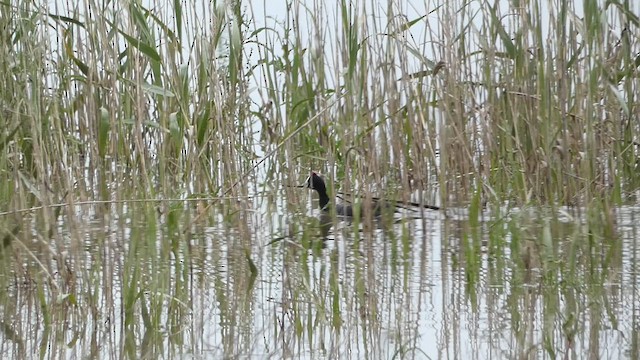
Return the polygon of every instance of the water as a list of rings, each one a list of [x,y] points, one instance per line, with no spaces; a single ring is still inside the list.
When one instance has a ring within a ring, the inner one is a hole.
[[[142,204],[121,207],[123,213],[78,229],[85,239],[81,247],[73,248],[70,233],[59,234],[68,239],[66,250],[36,251],[35,242],[24,246],[34,253],[31,261],[4,269],[2,343],[2,357],[84,358],[90,356],[105,358],[135,357],[202,358],[413,358],[417,359],[464,358],[633,358],[637,336],[637,290],[635,206],[618,209],[618,239],[598,239],[609,246],[589,245],[585,224],[551,221],[550,230],[556,256],[544,249],[544,221],[517,219],[518,231],[508,229],[515,223],[488,218],[475,230],[465,215],[445,216],[445,212],[429,212],[425,218],[402,220],[413,212],[395,216],[396,222],[355,225],[344,220],[323,229],[318,213],[303,201],[294,212],[266,213],[261,201],[223,204],[194,224],[183,236],[172,230],[166,215],[145,211]],[[56,284],[54,293],[42,283],[45,279]],[[514,233],[519,235],[520,250],[514,250]],[[564,266],[572,256],[576,258],[574,266]],[[43,269],[59,269],[45,277]],[[249,258],[258,270],[253,277]],[[5,264],[10,263],[11,252],[6,252]],[[470,234],[478,230],[480,243]],[[183,214],[195,211],[191,205]]]

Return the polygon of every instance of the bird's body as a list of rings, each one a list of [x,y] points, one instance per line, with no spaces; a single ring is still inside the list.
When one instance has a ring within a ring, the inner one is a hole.
[[[315,190],[319,196],[319,205],[321,210],[324,211],[329,212],[331,206],[335,206],[336,214],[340,216],[349,217],[354,217],[354,207],[350,204],[333,204],[327,190],[325,182],[319,175],[314,172],[312,172],[306,183],[306,187]],[[383,207],[378,203],[376,201],[374,209],[374,215],[379,216]]]

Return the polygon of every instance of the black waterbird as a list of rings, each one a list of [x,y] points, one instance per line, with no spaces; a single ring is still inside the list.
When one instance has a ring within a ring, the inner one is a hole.
[[[327,191],[326,185],[322,177],[314,172],[312,172],[306,182],[306,187],[315,190],[319,196],[319,205],[321,210],[326,212],[330,211],[331,199]],[[335,204],[336,215],[347,217],[354,217],[354,207],[350,204]],[[390,205],[380,203],[374,200],[374,215],[377,216],[381,215],[382,209]]]
[[[322,177],[313,171],[309,177],[308,177],[305,185],[299,187],[306,187],[315,190],[319,196],[319,206],[322,211],[329,212],[332,201],[327,191],[326,185]],[[390,203],[374,197],[373,199],[373,204],[374,216],[380,216],[383,211],[388,209],[395,211],[397,206],[407,209],[410,208],[424,208],[432,210],[441,210],[440,207],[431,205],[409,202],[396,201]],[[336,204],[335,207],[337,215],[347,217],[354,217],[354,207],[349,204]]]

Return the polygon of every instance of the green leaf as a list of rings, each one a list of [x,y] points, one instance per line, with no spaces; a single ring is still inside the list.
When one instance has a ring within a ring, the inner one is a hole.
[[[142,85],[143,91],[153,94],[168,97],[174,97],[175,95],[174,93],[169,90],[152,84],[144,83]]]
[[[104,158],[106,154],[107,143],[108,141],[108,136],[110,128],[110,121],[109,114],[107,109],[101,106],[100,111],[100,115],[98,137],[98,150],[100,157]]]
[[[508,55],[509,55],[509,58],[514,59],[516,58],[516,47],[508,34],[505,29],[500,20],[497,16],[495,7],[489,6],[491,17],[500,37]]]
[[[155,48],[149,44],[146,43],[140,39],[137,39],[131,36],[120,30],[117,31],[124,36],[128,43],[132,46],[136,48],[152,60],[159,63],[161,62],[161,58]]]
[[[178,38],[181,39],[182,37],[182,11],[181,0],[174,0],[174,15],[176,27],[178,34]]]
[[[625,114],[625,116],[630,117],[631,115],[629,107],[628,107],[623,94],[622,94],[614,84],[610,84],[610,89],[613,93],[618,101],[620,107],[621,107]]]
[[[74,18],[49,13],[48,16],[55,20],[59,22],[69,23],[77,25],[83,28],[85,28],[85,27],[84,23]]]

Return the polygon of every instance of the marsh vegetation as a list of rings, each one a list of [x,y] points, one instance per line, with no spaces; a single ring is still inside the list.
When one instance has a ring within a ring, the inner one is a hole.
[[[3,358],[420,358],[598,359],[639,357],[638,207],[640,21],[638,4],[623,0],[553,1],[342,2],[290,1],[275,15],[253,2],[84,1],[77,4],[12,0],[0,3],[0,305],[0,352]],[[350,221],[319,215],[312,193],[298,187],[313,169],[326,175],[331,193],[345,192],[357,206],[367,206],[374,196],[417,205],[381,220],[360,217]]]

